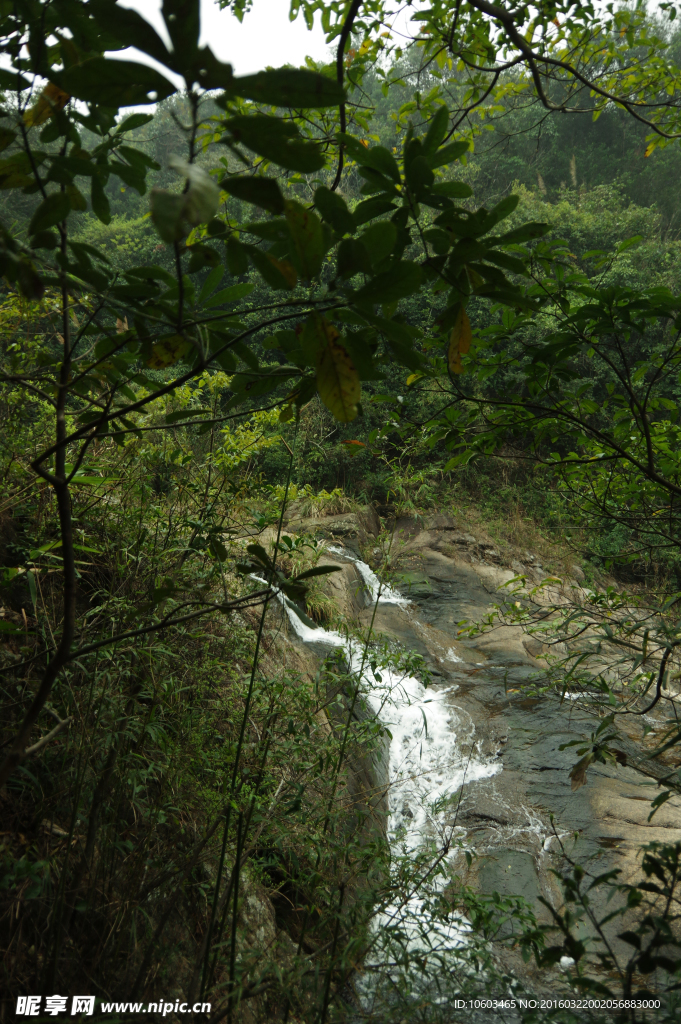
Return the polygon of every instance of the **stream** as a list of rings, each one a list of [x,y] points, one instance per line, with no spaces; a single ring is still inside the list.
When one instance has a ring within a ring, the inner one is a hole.
[[[462,621],[480,621],[499,598],[502,586],[520,571],[538,582],[544,573],[527,551],[506,566],[491,543],[461,531],[447,515],[396,523],[391,564],[409,582],[399,591],[383,584],[362,557],[379,531],[366,516],[347,514],[296,522],[294,529],[328,541],[321,561],[341,569],[327,579],[340,614],[379,638],[421,655],[433,681],[426,689],[419,679],[389,667],[373,671],[361,645],[338,632],[308,625],[286,606],[288,621],[297,641],[321,655],[330,648],[345,649],[347,663],[360,678],[367,704],[390,733],[388,785],[388,836],[394,856],[411,855],[429,840],[441,849],[454,836],[449,859],[464,883],[479,893],[524,897],[542,920],[549,916],[538,897],[559,908],[563,896],[553,870],[563,865],[561,845],[582,861],[598,855],[600,872],[616,866],[625,880],[640,877],[640,846],[654,840],[665,842],[681,840],[681,797],[672,797],[649,823],[650,802],[658,791],[656,781],[627,766],[593,764],[586,785],[573,793],[568,775],[575,759],[574,750],[560,747],[593,731],[593,719],[572,701],[559,702],[551,695],[528,698],[522,687],[543,671],[519,627],[499,627],[472,640],[458,634]],[[466,942],[467,921],[450,916],[450,924],[426,936],[429,925],[417,894],[404,907],[387,908],[378,926],[399,919],[411,945],[454,947]],[[520,978],[527,989],[550,994],[562,986],[565,964],[555,969],[553,980],[525,965],[517,951],[501,950],[501,969]],[[470,864],[462,857],[464,848],[473,855]]]

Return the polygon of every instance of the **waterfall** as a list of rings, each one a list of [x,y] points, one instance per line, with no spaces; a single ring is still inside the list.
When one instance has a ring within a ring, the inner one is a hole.
[[[290,601],[278,593],[295,633],[302,642],[344,649],[349,668],[360,677],[363,695],[376,716],[390,733],[389,763],[389,811],[388,834],[391,842],[408,851],[417,849],[426,836],[433,838],[444,835],[452,815],[451,800],[465,784],[494,775],[502,769],[498,762],[483,759],[475,750],[474,729],[450,703],[457,686],[429,690],[416,677],[403,674],[390,667],[372,670],[364,653],[364,645],[335,631],[310,626],[299,618]],[[331,546],[330,551],[351,560],[356,566],[373,601],[408,608],[412,603],[392,588],[382,585],[369,566],[343,549]],[[449,660],[460,661],[451,649],[447,655]],[[464,757],[462,751],[463,743],[471,752]]]

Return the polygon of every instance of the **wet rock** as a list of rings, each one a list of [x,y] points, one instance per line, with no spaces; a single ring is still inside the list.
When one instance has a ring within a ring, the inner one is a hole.
[[[533,553],[515,551],[510,571],[493,563],[497,548],[455,527],[449,516],[432,516],[423,524],[400,520],[400,543],[392,556],[398,570],[418,580],[424,590],[396,580],[394,586],[413,601],[407,608],[386,604],[362,611],[358,617],[364,625],[372,624],[376,634],[399,640],[406,650],[421,653],[437,674],[434,695],[441,696],[445,685],[453,683],[446,698],[452,713],[451,723],[463,761],[454,760],[454,770],[461,771],[471,750],[476,759],[502,766],[494,777],[465,779],[459,808],[455,799],[447,808],[445,825],[455,826],[466,848],[477,852],[464,881],[480,892],[525,895],[542,919],[547,912],[539,902],[539,895],[558,908],[563,898],[552,871],[563,867],[560,839],[570,855],[583,863],[593,854],[600,854],[599,872],[616,865],[628,877],[640,870],[639,847],[652,839],[674,841],[681,837],[681,798],[673,797],[649,823],[650,802],[659,791],[656,781],[629,766],[599,765],[590,767],[586,786],[572,793],[569,773],[577,758],[574,747],[563,746],[593,732],[593,719],[573,703],[548,696],[528,697],[524,688],[528,682],[543,678],[542,665],[535,660],[545,653],[566,654],[564,646],[548,647],[516,626],[499,626],[476,638],[460,632],[462,621],[481,621],[504,595],[504,584],[515,575],[538,577],[542,565]],[[397,814],[405,827],[421,810],[413,800],[411,808],[405,803]],[[519,963],[515,969],[527,979],[531,968]],[[461,661],[447,660],[450,652]]]
[[[384,559],[384,553],[381,547],[374,547],[371,551],[369,557],[370,559],[370,563],[374,568],[379,566],[383,563]]]

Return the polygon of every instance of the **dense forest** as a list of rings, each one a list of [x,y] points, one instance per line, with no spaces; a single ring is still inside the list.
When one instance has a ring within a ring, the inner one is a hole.
[[[681,620],[681,36],[674,4],[426,2],[414,5],[410,40],[395,32],[384,0],[292,3],[291,18],[321,19],[334,59],[238,77],[201,42],[199,0],[163,0],[164,35],[116,0],[28,0],[0,5],[3,59],[0,66],[0,700],[2,1022],[19,1016],[255,1022],[678,1021],[681,1010]],[[527,799],[501,781],[532,774],[519,753],[531,732],[553,746],[534,767],[557,787]],[[646,809],[626,837],[608,831],[621,783]],[[223,4],[240,18],[258,17],[258,2]],[[128,57],[132,45],[154,64]]]

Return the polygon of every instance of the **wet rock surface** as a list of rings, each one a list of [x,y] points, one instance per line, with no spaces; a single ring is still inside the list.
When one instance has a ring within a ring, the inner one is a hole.
[[[352,558],[373,547],[375,568],[381,561],[374,546],[379,524],[371,515],[332,516],[322,524],[310,520],[290,525],[326,537],[346,550],[347,556],[327,550],[322,560],[339,563],[343,571],[332,578],[340,610],[381,634],[422,655],[432,675],[433,690],[445,690],[465,760],[467,745],[477,758],[497,761],[501,769],[494,777],[467,781],[455,816],[448,821],[475,857],[469,867],[461,854],[458,865],[466,882],[481,891],[524,896],[543,920],[549,913],[537,899],[541,895],[557,908],[563,901],[553,870],[565,865],[561,845],[580,862],[599,854],[598,872],[619,867],[622,880],[635,881],[640,877],[640,847],[647,842],[681,840],[681,797],[672,797],[649,823],[650,802],[658,791],[656,779],[630,766],[591,765],[586,785],[573,793],[569,773],[576,759],[574,747],[560,751],[559,746],[593,731],[594,718],[568,701],[561,703],[554,695],[529,699],[520,688],[542,671],[543,644],[524,635],[519,627],[499,627],[474,640],[460,638],[461,622],[481,620],[503,596],[503,587],[514,575],[525,574],[531,582],[543,578],[541,567],[530,552],[520,552],[504,567],[494,546],[457,527],[452,517],[437,515],[425,520],[399,520],[395,526],[390,562],[397,570],[396,587],[411,601],[407,608],[384,602],[374,609]],[[406,823],[413,814],[407,803],[400,811]]]
[[[541,920],[549,914],[538,900],[540,895],[559,908],[563,897],[552,869],[565,867],[560,841],[570,855],[583,863],[594,854],[599,856],[597,872],[620,868],[621,880],[636,881],[641,877],[639,849],[650,841],[671,842],[681,840],[681,797],[672,797],[649,823],[650,803],[659,791],[655,778],[632,767],[593,764],[589,769],[587,784],[573,793],[569,773],[577,758],[574,747],[560,751],[559,747],[594,730],[594,717],[553,695],[531,699],[520,688],[541,672],[543,645],[523,635],[519,627],[499,627],[474,640],[462,640],[458,633],[462,620],[481,620],[503,596],[502,586],[518,572],[538,581],[542,575],[525,553],[508,568],[499,565],[496,549],[455,528],[441,515],[424,524],[397,524],[397,564],[401,573],[425,575],[431,588],[400,587],[413,601],[408,610],[379,606],[374,627],[398,639],[406,647],[420,651],[434,675],[434,688],[454,687],[449,697],[454,715],[471,721],[478,755],[498,759],[503,769],[491,778],[470,781],[465,785],[455,821],[466,847],[477,854],[469,868],[461,855],[458,865],[466,882],[483,892],[525,896]],[[615,950],[625,948],[615,939]]]

